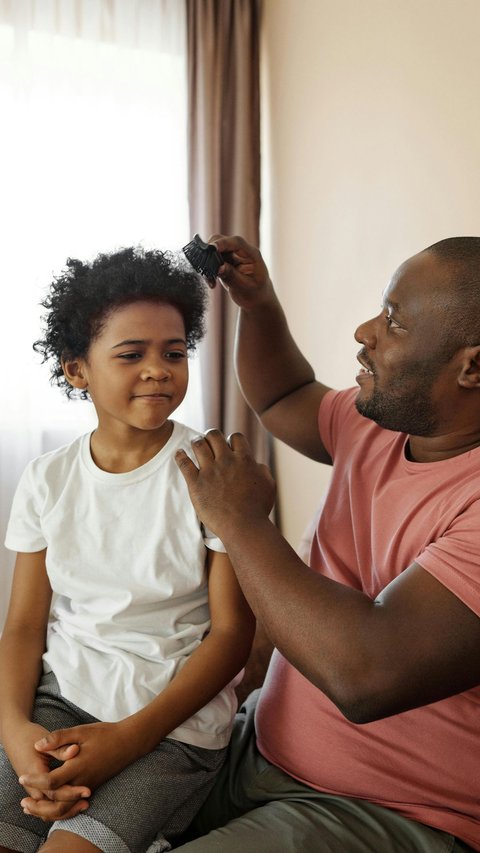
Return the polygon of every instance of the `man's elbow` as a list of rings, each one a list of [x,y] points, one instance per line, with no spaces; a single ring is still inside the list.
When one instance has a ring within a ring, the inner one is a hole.
[[[337,684],[325,691],[345,718],[350,722],[356,725],[362,725],[380,720],[405,710],[412,705],[399,695],[398,691],[392,688],[392,684],[385,680],[373,678],[360,674],[355,678],[344,678],[341,684]]]

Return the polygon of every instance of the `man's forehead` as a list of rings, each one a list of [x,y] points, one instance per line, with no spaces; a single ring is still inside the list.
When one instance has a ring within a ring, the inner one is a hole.
[[[443,291],[442,295],[445,296],[445,288],[451,289],[450,279],[445,268],[431,252],[424,251],[408,259],[400,265],[393,275],[383,293],[384,304],[399,310],[408,302],[426,297],[431,298],[433,294]]]

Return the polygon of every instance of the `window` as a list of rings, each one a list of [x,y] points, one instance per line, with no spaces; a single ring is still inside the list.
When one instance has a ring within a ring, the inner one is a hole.
[[[32,343],[39,335],[40,302],[53,275],[63,267],[67,256],[91,259],[99,252],[140,243],[147,247],[177,249],[188,241],[186,122],[187,107],[185,5],[174,0],[74,3],[69,0],[20,2],[7,5],[13,20],[0,11],[0,113],[2,117],[0,226],[3,240],[0,261],[3,349],[0,472],[0,532],[3,537],[15,484],[28,460],[89,430],[95,422],[90,402],[67,401],[59,389],[50,386],[48,366],[39,366],[39,358],[32,350]],[[189,395],[178,416],[201,430],[198,369],[194,359]],[[7,600],[8,581],[0,574],[0,602]]]

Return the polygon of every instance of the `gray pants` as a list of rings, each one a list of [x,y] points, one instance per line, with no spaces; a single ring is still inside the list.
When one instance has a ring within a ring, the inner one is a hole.
[[[183,853],[294,853],[465,853],[472,849],[451,835],[405,818],[390,810],[364,801],[322,794],[295,780],[272,765],[261,756],[255,745],[254,716],[257,693],[249,697],[237,717],[228,757],[207,800],[195,820],[190,835],[197,839],[175,848]]]
[[[0,746],[0,844],[22,853],[33,853],[39,849],[50,831],[61,829],[85,838],[105,853],[160,853],[171,850],[170,839],[182,833],[189,824],[207,795],[225,756],[226,749],[210,750],[166,739],[152,752],[134,762],[117,775],[97,788],[90,799],[90,806],[86,812],[67,820],[59,820],[52,825],[32,816],[23,814],[20,802],[25,793],[18,781],[4,751]],[[94,722],[95,719],[62,697],[54,674],[50,673],[42,677],[37,693],[33,719],[49,730]]]

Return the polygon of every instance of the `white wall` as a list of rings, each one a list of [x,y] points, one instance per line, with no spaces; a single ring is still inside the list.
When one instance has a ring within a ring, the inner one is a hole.
[[[353,385],[356,372],[354,328],[379,310],[382,290],[396,267],[409,256],[443,237],[480,233],[480,0],[264,0],[263,35],[263,108],[265,117],[263,163],[265,169],[263,246],[293,332],[323,381],[338,388]],[[303,459],[288,448],[277,447],[277,466],[284,534],[295,546],[328,482],[328,469]]]

